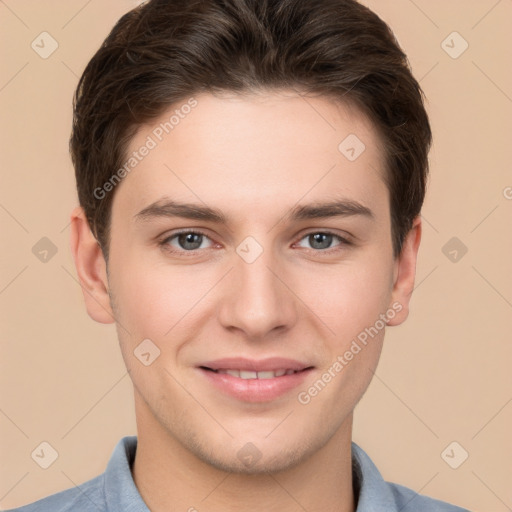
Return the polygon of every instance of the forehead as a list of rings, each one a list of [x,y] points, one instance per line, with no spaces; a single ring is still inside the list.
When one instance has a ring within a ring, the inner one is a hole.
[[[384,154],[380,139],[370,121],[355,107],[324,97],[302,96],[293,91],[238,95],[225,93],[221,95],[201,94],[174,105],[150,124],[141,126],[129,145],[126,157],[134,159],[133,153],[138,153],[137,161],[116,190],[113,203],[137,211],[164,196],[187,202],[201,202],[240,214],[236,207],[268,212],[281,204],[291,206],[304,198],[315,202],[328,195],[353,199],[366,204],[388,198],[384,182]]]

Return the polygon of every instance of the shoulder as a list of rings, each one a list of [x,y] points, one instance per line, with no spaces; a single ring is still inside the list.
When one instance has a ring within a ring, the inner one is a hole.
[[[411,489],[396,483],[386,482],[390,490],[394,497],[398,509],[402,512],[469,512],[468,510],[424,495],[419,494]]]
[[[83,483],[41,499],[36,502],[5,512],[107,512],[107,510],[128,510],[149,512],[142,499],[133,481],[130,469],[134,459],[137,445],[137,436],[127,436],[120,439],[114,449],[106,468],[105,472]]]
[[[104,483],[104,475],[100,475],[76,487],[70,488],[46,497],[27,505],[14,509],[8,510],[5,512],[69,512],[73,511],[88,512],[106,512],[105,501],[103,489]]]
[[[378,469],[365,451],[352,441],[352,462],[354,491],[358,499],[357,512],[367,512],[375,510],[381,510],[389,512],[469,512],[468,510],[418,493],[413,490],[402,485],[384,480]]]

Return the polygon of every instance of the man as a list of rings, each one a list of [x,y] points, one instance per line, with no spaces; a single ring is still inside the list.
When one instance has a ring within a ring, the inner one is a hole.
[[[418,494],[402,486],[385,482],[365,452],[351,440],[354,408],[366,390],[379,360],[386,326],[402,324],[408,314],[421,235],[420,213],[425,191],[431,133],[420,90],[389,28],[371,11],[352,0],[201,0],[151,0],[122,17],[86,68],[76,92],[71,147],[80,205],[72,214],[71,247],[89,315],[97,322],[116,324],[122,354],[134,386],[138,437],[124,437],[117,445],[105,473],[88,482],[17,510],[22,511],[281,511],[456,511],[462,509]]]

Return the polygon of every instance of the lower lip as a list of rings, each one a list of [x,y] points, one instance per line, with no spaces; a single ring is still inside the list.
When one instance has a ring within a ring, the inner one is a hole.
[[[212,371],[199,368],[200,372],[218,389],[227,394],[240,400],[248,402],[268,402],[278,398],[302,384],[309,375],[313,369],[308,369],[289,375],[285,375],[268,379],[244,379],[226,374],[222,374]]]

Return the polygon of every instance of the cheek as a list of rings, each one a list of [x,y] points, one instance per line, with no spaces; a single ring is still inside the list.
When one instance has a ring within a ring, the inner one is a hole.
[[[336,341],[331,353],[331,366],[335,361],[341,364],[335,366],[339,376],[335,385],[341,391],[346,392],[346,400],[352,400],[360,398],[370,382],[377,365],[382,348],[385,331],[386,323],[382,316],[388,313],[392,289],[390,276],[392,272],[392,257],[387,260],[374,258],[354,267],[336,282],[341,291],[338,303],[338,316],[333,328],[336,332]]]
[[[172,330],[176,327],[182,328],[186,324],[206,306],[208,292],[214,284],[215,280],[211,273],[203,272],[199,273],[190,266],[173,266],[164,262],[155,263],[147,261],[141,256],[125,258],[117,267],[115,273],[112,277],[112,289],[115,294],[118,320],[125,323],[128,330],[139,336],[164,340],[172,335]]]
[[[381,313],[385,313],[389,305],[392,291],[392,261],[378,261],[374,258],[367,261],[360,261],[331,268],[326,272],[325,268],[318,268],[315,272],[310,271],[307,280],[302,279],[302,290],[299,294],[306,304],[311,305],[311,309],[325,322],[336,339],[338,344],[342,345],[365,328],[375,323]]]

